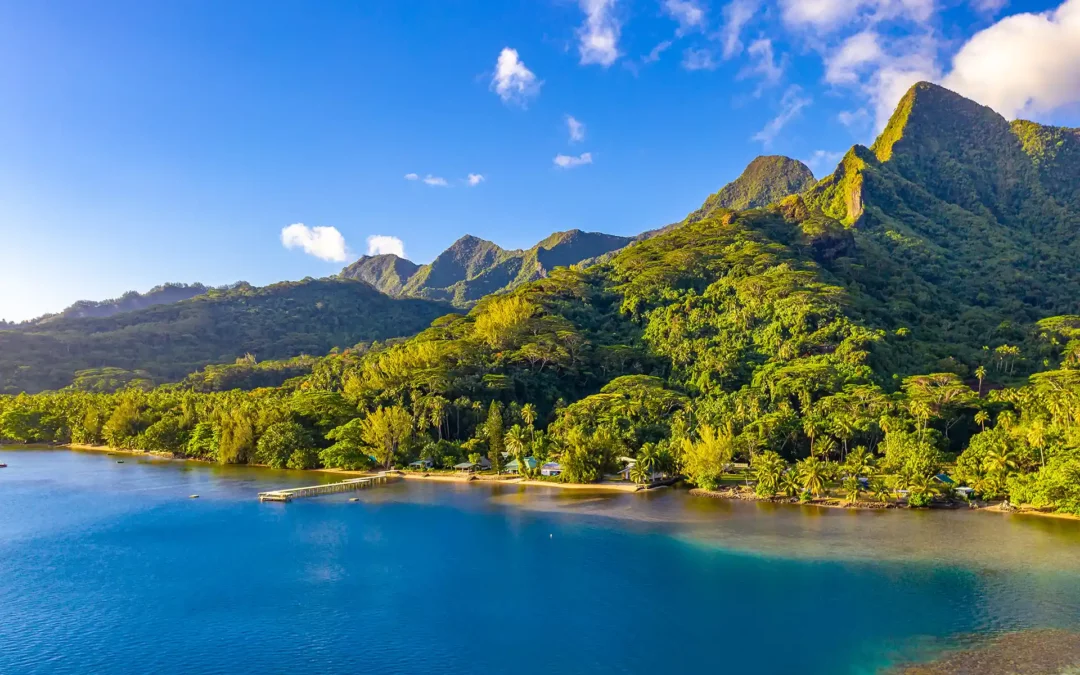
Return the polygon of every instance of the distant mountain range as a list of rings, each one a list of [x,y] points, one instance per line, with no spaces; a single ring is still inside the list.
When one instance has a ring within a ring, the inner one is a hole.
[[[632,243],[650,237],[686,222],[695,222],[722,208],[743,209],[764,206],[791,194],[804,191],[814,184],[813,174],[803,163],[783,156],[765,156],[754,159],[740,177],[709,197],[704,204],[684,221],[631,237],[573,230],[555,233],[527,250],[504,250],[492,242],[469,235],[464,236],[428,264],[420,265],[392,254],[364,256],[341,271],[340,277],[365,281],[391,296],[399,297],[408,296],[449,301],[457,307],[467,307],[488,294],[509,290],[520,285],[546,276],[555,267],[584,266],[603,260]]]
[[[874,352],[882,372],[902,373],[978,362],[983,344],[1029,340],[1032,323],[1048,316],[1080,312],[1080,130],[1045,126],[1025,121],[1008,122],[992,110],[935,85],[920,82],[905,95],[884,131],[871,147],[853,146],[832,173],[816,183],[808,167],[787,157],[760,157],[680,222],[632,237],[571,230],[554,234],[527,250],[507,250],[477,237],[464,236],[428,264],[419,265],[394,255],[363,256],[333,279],[277,284],[260,290],[243,284],[226,290],[175,284],[101,303],[80,302],[60,314],[17,325],[0,324],[0,392],[32,391],[69,385],[78,370],[100,368],[141,369],[156,381],[176,380],[204,365],[227,362],[249,352],[261,359],[323,353],[332,347],[417,333],[438,316],[549,275],[554,268],[643,258],[628,250],[664,236],[667,246],[687,253],[710,228],[726,228],[748,213],[743,225],[828,282],[846,289],[850,319],[877,330],[899,331],[908,336]]]

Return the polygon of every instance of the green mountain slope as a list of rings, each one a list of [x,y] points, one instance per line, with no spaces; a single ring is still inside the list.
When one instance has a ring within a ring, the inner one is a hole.
[[[556,267],[586,263],[627,245],[633,238],[572,230],[553,234],[528,250],[504,250],[493,243],[470,235],[464,236],[428,264],[419,266],[393,255],[365,256],[340,272],[340,278],[362,280],[391,295],[399,297],[417,297],[448,301],[459,307],[469,306],[488,294],[504,291],[545,276]]]
[[[334,347],[347,347],[360,342],[414,334],[451,309],[447,304],[417,299],[392,299],[363,282],[344,280],[304,280],[257,288],[244,284],[224,290],[215,290],[188,300],[131,311],[104,318],[58,318],[42,326],[25,325],[13,330],[0,330],[0,392],[9,393],[58,388],[72,383],[77,371],[109,368],[140,369],[158,382],[177,380],[207,364],[228,362],[249,353],[261,359],[285,358],[303,354],[323,354]]]
[[[871,148],[854,146],[835,171],[806,193],[805,206],[838,220],[852,230],[857,254],[831,262],[828,270],[864,295],[858,312],[873,324],[891,329],[908,327],[928,354],[974,363],[979,348],[996,339],[1019,340],[1021,327],[1046,316],[1080,312],[1080,209],[1076,205],[1077,183],[1069,181],[1080,169],[1075,130],[1057,129],[1026,122],[1009,123],[993,111],[935,85],[920,82],[904,97],[885,130]]]
[[[790,195],[803,192],[815,183],[815,178],[809,168],[799,161],[783,156],[759,156],[752,161],[738,178],[708,197],[702,207],[688,216],[687,221],[694,222],[706,218],[718,209],[728,209],[741,210],[766,206]]]

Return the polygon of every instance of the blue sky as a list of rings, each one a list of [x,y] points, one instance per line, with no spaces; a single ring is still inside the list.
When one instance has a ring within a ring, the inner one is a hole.
[[[785,154],[809,162],[820,177],[852,143],[867,143],[904,89],[921,78],[942,82],[1013,117],[1080,126],[1080,0],[1037,2],[993,0],[442,0],[398,2],[90,2],[0,0],[0,318],[20,320],[60,309],[79,299],[101,299],[171,281],[255,284],[333,274],[359,254],[400,248],[416,262],[425,262],[466,232],[511,247],[528,247],[553,231],[575,228],[630,235],[680,219],[759,154]]]

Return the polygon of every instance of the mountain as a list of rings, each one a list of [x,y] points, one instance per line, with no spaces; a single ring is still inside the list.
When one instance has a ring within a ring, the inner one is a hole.
[[[261,359],[285,358],[305,354],[324,354],[333,347],[348,347],[362,341],[382,340],[417,333],[438,317],[453,310],[448,304],[420,299],[393,299],[364,282],[336,279],[285,282],[259,288],[244,283],[227,289],[215,289],[190,299],[130,311],[107,317],[57,317],[42,325],[22,324],[12,330],[0,330],[0,393],[31,392],[68,386],[78,377],[82,382],[92,378],[91,370],[110,369],[110,377],[119,377],[116,371],[140,370],[157,382],[174,381],[208,364],[231,362],[249,353]]]
[[[459,307],[469,306],[486,295],[510,289],[522,284],[545,276],[556,267],[586,263],[628,245],[633,238],[572,230],[553,234],[528,250],[505,250],[493,243],[470,235],[463,236],[428,264],[418,266],[393,254],[363,257],[341,271],[340,278],[366,281],[387,294],[398,297],[417,297],[448,301]]]
[[[73,318],[106,317],[125,312],[137,310],[156,305],[169,304],[191,298],[205,293],[211,289],[201,284],[166,283],[155,287],[145,293],[130,291],[117,298],[101,301],[78,301],[59,313],[46,315],[27,322],[37,325],[45,325],[58,319]]]
[[[998,339],[1018,340],[1024,327],[1048,315],[1080,313],[1080,137],[1078,130],[1049,127],[1025,121],[1009,122],[990,109],[934,84],[918,83],[904,97],[884,130],[871,147],[854,146],[834,172],[787,206],[834,219],[851,231],[855,253],[829,262],[826,267],[837,278],[866,297],[858,311],[869,323],[891,329],[908,326],[917,344],[942,359],[952,357],[971,364],[978,360],[980,347]]]
[[[687,217],[687,222],[695,222],[707,217],[719,209],[742,210],[766,206],[792,194],[800,193],[814,185],[815,179],[810,169],[800,161],[783,156],[759,156],[750,163],[739,177],[708,197],[702,207]]]

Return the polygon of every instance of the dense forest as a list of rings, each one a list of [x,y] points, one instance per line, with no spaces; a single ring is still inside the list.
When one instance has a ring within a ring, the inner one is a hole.
[[[101,380],[102,369],[111,377],[132,377],[123,371],[142,371],[136,379],[142,382],[173,382],[206,365],[226,363],[249,354],[261,359],[280,359],[306,354],[323,355],[335,346],[415,334],[436,317],[455,310],[447,304],[423,300],[390,298],[362,282],[336,279],[306,280],[258,288],[244,283],[224,289],[214,289],[190,299],[102,317],[56,317],[44,323],[17,324],[14,328],[0,329],[0,393],[34,392],[79,384],[81,388],[97,389],[86,378]]]
[[[505,457],[558,460],[566,481],[592,482],[621,467],[619,457],[636,457],[635,480],[680,474],[699,487],[717,488],[735,461],[748,462],[757,493],[813,499],[826,493],[922,506],[952,486],[935,478],[943,468],[982,497],[1080,514],[1080,242],[1080,186],[1056,178],[1076,171],[1075,132],[1006,121],[981,106],[932,85],[914,86],[873,148],[854,147],[831,177],[765,207],[739,211],[716,207],[583,267],[557,268],[545,277],[481,300],[465,315],[445,314],[411,338],[369,342],[290,365],[243,358],[231,365],[207,368],[180,383],[148,389],[137,381],[111,394],[91,386],[0,398],[0,435],[11,441],[73,442],[152,450],[229,463],[254,462],[295,468],[397,466],[425,457],[441,468],[486,455],[498,470]]]

